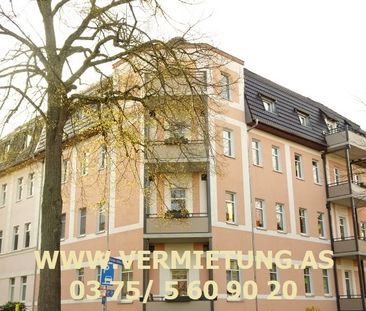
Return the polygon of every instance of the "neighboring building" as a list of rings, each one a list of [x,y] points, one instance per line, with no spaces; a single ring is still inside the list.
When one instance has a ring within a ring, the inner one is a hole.
[[[141,292],[153,281],[150,297],[146,304],[128,300],[127,293],[133,289],[123,289],[117,301],[108,302],[108,310],[143,310],[147,311],[190,310],[304,310],[313,306],[323,311],[342,310],[364,310],[365,283],[363,262],[366,227],[364,175],[364,161],[366,150],[365,133],[355,124],[326,107],[246,70],[242,61],[219,50],[214,52],[225,60],[225,65],[200,73],[207,81],[220,83],[220,89],[209,88],[205,92],[209,93],[207,109],[199,115],[215,138],[208,149],[207,137],[195,122],[190,123],[178,116],[174,123],[163,127],[157,108],[139,117],[152,148],[143,157],[125,154],[116,141],[109,146],[94,132],[80,140],[71,139],[64,149],[62,175],[63,206],[61,250],[109,250],[117,258],[119,250],[176,251],[180,254],[187,250],[206,251],[242,251],[242,259],[246,263],[249,251],[292,251],[292,264],[300,265],[306,250],[311,250],[317,258],[320,251],[334,249],[335,269],[294,269],[282,270],[276,266],[243,270],[234,256],[230,259],[230,269],[187,269],[183,268],[138,270],[136,260],[130,269],[115,270],[116,280],[140,282],[137,286]],[[2,162],[0,179],[0,227],[0,302],[24,300],[29,307],[37,301],[37,277],[32,251],[37,248],[42,177],[42,154],[44,147],[44,133],[38,126],[24,157]],[[100,268],[90,269],[85,261],[80,269],[73,267],[62,270],[62,310],[100,310],[101,299],[72,299],[69,286],[75,279],[85,284],[86,294],[94,293],[86,282],[99,279]],[[215,301],[187,299],[188,283],[200,281],[200,288],[207,280],[214,280],[218,286],[218,297]],[[258,290],[257,299],[241,298],[233,303],[225,285],[231,281],[238,281],[250,297],[254,280]],[[173,280],[178,282],[179,299],[173,302],[165,302],[166,283]],[[0,142],[0,149],[17,151],[14,142],[7,147],[8,141],[23,131],[22,127]],[[119,75],[127,72],[124,63],[116,63],[114,79],[119,84]],[[284,299],[283,295],[291,294],[293,288],[285,281],[294,281],[298,290],[293,300]],[[278,291],[275,285],[267,285],[268,281],[278,281],[282,286],[272,301],[268,299],[269,293]],[[73,134],[72,121],[64,128],[70,139]],[[225,266],[225,257],[221,255],[217,262],[220,267]],[[219,102],[221,114],[214,113],[213,108]],[[75,287],[74,292],[83,296],[81,288]]]

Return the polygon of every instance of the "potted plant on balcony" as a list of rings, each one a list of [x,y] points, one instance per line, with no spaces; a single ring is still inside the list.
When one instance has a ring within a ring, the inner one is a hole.
[[[189,212],[186,208],[182,208],[180,209],[171,209],[166,211],[165,214],[165,218],[173,219],[174,218],[188,218],[189,216]]]
[[[187,144],[189,139],[183,136],[173,135],[166,139],[165,139],[164,143],[167,145],[176,145]]]

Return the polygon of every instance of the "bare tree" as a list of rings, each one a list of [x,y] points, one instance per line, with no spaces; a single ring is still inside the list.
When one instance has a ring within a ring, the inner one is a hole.
[[[154,153],[149,151],[150,144],[141,133],[141,119],[135,116],[147,116],[162,129],[176,133],[185,128],[182,118],[195,120],[197,128],[207,129],[207,116],[203,107],[207,102],[202,95],[202,90],[205,86],[205,78],[196,73],[209,65],[207,59],[212,56],[208,45],[187,43],[183,36],[166,42],[151,35],[140,16],[163,17],[165,13],[158,0],[44,0],[15,2],[11,0],[0,7],[0,37],[15,46],[0,60],[0,87],[3,97],[0,107],[3,111],[8,108],[4,124],[8,122],[24,107],[37,114],[43,121],[46,134],[44,187],[41,217],[41,253],[48,251],[52,253],[60,249],[62,199],[61,194],[61,155],[65,137],[64,126],[80,111],[87,111],[93,116],[92,126],[88,126],[88,131],[96,130],[106,138],[114,137],[127,156]],[[47,268],[40,271],[38,310],[61,310],[60,261],[54,271]],[[104,72],[105,66],[119,61],[126,70],[114,78]],[[87,91],[81,87],[91,72],[98,73],[98,84]],[[173,135],[170,142],[184,147],[185,143],[179,135]],[[24,21],[24,16],[30,12],[35,23],[29,27]],[[209,133],[203,130],[204,140],[210,141]]]

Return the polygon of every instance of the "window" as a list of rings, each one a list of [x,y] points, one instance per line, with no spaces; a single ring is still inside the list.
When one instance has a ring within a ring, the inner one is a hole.
[[[270,271],[270,281],[278,281],[279,277],[278,279],[278,271],[277,267],[275,263],[272,263],[272,268],[268,271]],[[275,289],[275,285],[273,284],[270,285],[271,292],[273,292]]]
[[[353,284],[352,271],[346,271],[344,272],[345,282],[345,290],[347,297],[351,298],[353,294]]]
[[[299,211],[300,230],[300,233],[303,234],[308,234],[307,221],[307,210],[304,208],[300,208]]]
[[[100,283],[101,281],[101,272],[102,270],[100,265],[97,265],[96,268],[96,281]]]
[[[227,74],[223,73],[221,73],[220,83],[221,87],[221,92],[220,94],[221,98],[228,100],[230,100],[230,84],[229,77]]]
[[[256,199],[255,202],[255,215],[256,227],[259,228],[263,228],[265,227],[264,214],[264,201],[262,200]]]
[[[65,239],[66,222],[66,215],[64,212],[61,216],[61,240]]]
[[[231,281],[236,281],[240,282],[240,272],[238,264],[238,261],[234,259],[231,259],[230,262],[230,269],[228,270],[226,270],[226,275],[227,283]]]
[[[17,250],[18,249],[19,233],[19,226],[14,226],[13,229],[13,250]]]
[[[84,268],[81,268],[76,270],[76,280],[81,281],[83,284],[84,282]],[[80,286],[77,284],[75,287],[75,294],[78,296],[80,293]]]
[[[24,229],[25,230],[24,233],[24,247],[27,248],[30,246],[31,232],[31,223],[26,223]]]
[[[24,302],[26,299],[27,282],[27,276],[23,276],[21,277],[20,294],[20,300]]]
[[[284,211],[284,205],[279,203],[276,203],[276,214],[277,230],[280,231],[285,231]]]
[[[313,177],[313,179],[314,183],[319,184],[320,182],[320,170],[319,161],[315,160],[312,160]]]
[[[172,281],[176,281],[179,283],[174,287],[178,290],[179,296],[183,296],[187,295],[188,274],[188,270],[186,269],[171,269],[171,277]]]
[[[86,233],[86,208],[80,208],[79,211],[79,236],[85,235]]]
[[[298,154],[295,154],[295,174],[297,178],[302,179],[303,179],[303,171],[302,156]]]
[[[17,192],[16,197],[18,201],[22,199],[23,187],[23,177],[17,179]]]
[[[129,282],[133,280],[133,276],[132,267],[131,265],[131,269],[125,269],[125,268],[122,264],[121,277],[121,281],[125,282],[124,283],[124,284],[128,284],[126,283]],[[127,286],[123,286],[122,290],[121,291],[121,300],[126,299],[127,299],[127,294],[128,294],[127,290]]]
[[[347,222],[345,217],[339,217],[339,228],[340,238],[342,239],[346,239],[344,238],[348,237],[348,233]]]
[[[28,197],[33,196],[34,192],[34,173],[30,173],[28,176]]]
[[[9,301],[14,301],[15,284],[15,278],[10,278],[9,281]]]
[[[311,271],[309,267],[308,267],[304,269],[304,280],[305,294],[312,294],[312,282]]]
[[[338,185],[340,182],[341,177],[340,174],[340,170],[338,168],[334,168],[334,182]]]
[[[298,112],[298,117],[299,121],[302,126],[310,126],[310,119],[309,115],[301,112]]]
[[[231,223],[235,223],[236,219],[236,217],[235,212],[236,214],[235,207],[235,193],[230,192],[226,192],[225,195],[226,199],[225,204],[226,202],[226,221]]]
[[[169,138],[178,139],[187,139],[188,142],[187,136],[188,137],[189,135],[189,127],[190,127],[188,123],[184,121],[172,120],[170,120],[169,123],[169,127],[168,132]]]
[[[104,207],[100,207],[98,211],[98,213],[97,218],[98,216],[97,223],[97,230],[98,232],[102,232],[104,231],[106,226],[105,211]]]
[[[70,162],[66,159],[63,159],[62,162],[62,167],[61,178],[61,182],[64,183],[67,181],[68,175],[68,162]]]
[[[106,146],[102,146],[100,147],[99,156],[99,169],[105,169],[107,164],[107,151]]]
[[[2,252],[2,248],[3,236],[3,232],[4,231],[0,230],[0,254]]]
[[[353,174],[353,182],[356,184],[360,184],[361,182],[361,175],[356,173],[357,174]]]
[[[365,240],[366,240],[366,224],[365,222],[361,222],[360,227],[360,237]],[[1,249],[0,247],[0,251],[1,253]]]
[[[182,210],[186,208],[186,190],[182,188],[171,188],[170,192],[171,194],[171,204],[170,206],[171,210],[175,210],[178,211]]]
[[[225,129],[223,131],[223,149],[224,155],[229,156],[234,156],[233,141],[233,133],[231,130]]]
[[[273,113],[276,113],[276,105],[275,101],[269,98],[261,96],[262,101],[265,111]]]
[[[280,149],[278,147],[272,146],[272,162],[273,170],[278,171],[282,170],[281,169],[280,162]]]
[[[324,217],[324,213],[320,212],[318,212],[317,215],[317,222],[318,230],[318,234],[320,238],[325,238],[325,230]]]
[[[329,131],[336,129],[338,126],[338,122],[335,120],[325,117],[325,120],[328,130],[331,130]]]
[[[261,146],[261,142],[257,140],[253,140],[252,143],[252,152],[253,164],[256,165],[262,165],[262,159],[261,150],[262,150]]]
[[[0,206],[4,206],[6,204],[7,194],[7,184],[2,184],[1,189]]]
[[[330,289],[329,276],[328,271],[327,269],[323,269],[322,271],[323,287],[324,295],[330,295]]]
[[[89,154],[88,153],[84,151],[82,154],[81,165],[81,175],[85,176],[86,175],[88,174],[89,156]]]

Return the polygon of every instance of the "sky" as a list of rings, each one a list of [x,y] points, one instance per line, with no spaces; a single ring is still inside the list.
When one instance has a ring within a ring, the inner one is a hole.
[[[181,0],[196,3],[192,5],[177,4],[177,0],[161,0],[176,28],[183,30],[194,24],[195,34],[201,41],[205,41],[243,60],[246,68],[292,90],[319,102],[331,108],[362,126],[366,130],[366,99],[366,43],[365,39],[366,21],[366,1],[362,0],[199,0]],[[174,36],[174,32],[165,28],[161,22],[159,29],[160,34],[168,38]],[[27,11],[26,17],[28,26],[37,29],[33,15]],[[2,43],[0,50],[7,50],[7,45]]]
[[[209,42],[222,49],[244,60],[246,68],[292,90],[312,99],[320,102],[354,121],[366,129],[366,42],[365,38],[366,22],[365,14],[366,10],[366,1],[352,0],[345,1],[335,0],[203,0],[199,5],[188,7],[180,11],[178,15],[189,16],[191,20],[201,17],[207,17],[198,26]]]

